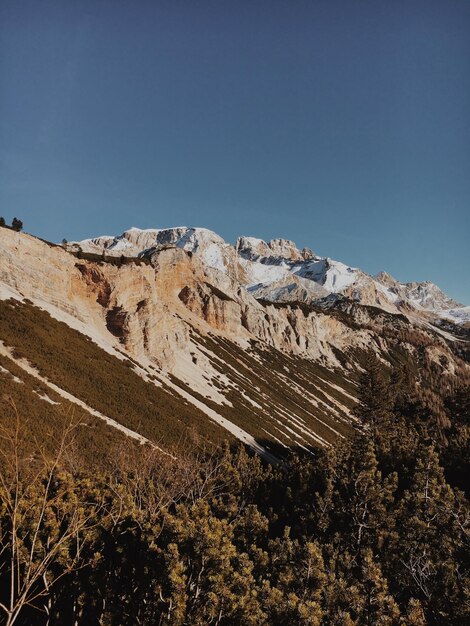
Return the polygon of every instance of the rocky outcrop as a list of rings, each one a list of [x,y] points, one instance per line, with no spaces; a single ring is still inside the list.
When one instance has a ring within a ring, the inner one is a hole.
[[[249,237],[240,237],[237,241],[235,247],[239,255],[250,260],[268,259],[289,260],[287,261],[301,262],[306,261],[315,257],[314,253],[309,249],[305,248],[301,251],[296,247],[295,243],[289,240],[279,238],[266,242],[260,239]]]
[[[106,308],[109,304],[111,292],[111,287],[100,268],[96,266],[92,266],[85,263],[76,263],[76,267],[82,275],[91,292],[96,293],[98,303],[102,306]]]
[[[234,263],[229,272],[207,263],[205,255],[212,245],[227,246],[222,240],[208,231],[199,232],[195,229],[172,229],[159,231],[126,231],[132,245],[146,246],[151,241],[159,243],[146,253],[149,263],[144,265],[128,264],[122,266],[79,260],[59,247],[49,246],[36,238],[0,229],[2,248],[0,279],[23,296],[61,311],[90,326],[103,341],[115,340],[137,358],[144,356],[152,359],[160,366],[170,371],[178,367],[178,362],[189,358],[191,327],[202,333],[217,333],[244,346],[254,339],[288,353],[322,361],[331,366],[338,366],[337,353],[379,345],[371,328],[358,329],[356,325],[366,323],[359,315],[366,315],[360,307],[355,313],[356,327],[324,310],[308,307],[313,302],[320,301],[329,291],[316,283],[316,298],[312,298],[306,286],[307,278],[289,274],[266,290],[262,285],[248,291],[237,279],[237,274],[245,275],[243,268]],[[274,254],[291,252],[291,242],[254,243],[239,240],[239,248],[256,250],[265,253],[267,248]],[[386,310],[387,300],[374,281],[362,287],[368,303]],[[362,275],[344,289],[346,307],[348,301],[362,302],[355,292]],[[315,272],[316,260],[306,264],[306,271]],[[334,263],[327,262],[328,270],[338,270]],[[275,284],[277,289],[275,298],[271,298]],[[326,307],[337,306],[333,301]],[[302,301],[308,308],[298,306]]]
[[[337,365],[335,350],[344,350],[346,346],[366,347],[370,341],[368,333],[357,333],[325,314],[312,312],[306,316],[301,310],[261,304],[230,275],[205,265],[199,256],[179,246],[152,251],[149,265],[130,264],[119,267],[112,264],[78,260],[60,247],[52,247],[28,235],[0,230],[2,249],[0,278],[5,286],[9,286],[20,295],[52,311],[56,316],[67,315],[87,325],[94,336],[112,345],[123,345],[136,358],[146,356],[168,371],[178,370],[178,364],[188,359],[191,349],[189,336],[192,327],[203,333],[218,333],[242,345],[255,338],[274,348]]]

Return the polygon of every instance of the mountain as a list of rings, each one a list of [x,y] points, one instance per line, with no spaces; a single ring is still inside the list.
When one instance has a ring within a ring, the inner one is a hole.
[[[14,399],[17,410],[33,417],[38,438],[57,428],[67,410],[80,416],[79,436],[84,455],[93,460],[108,442],[126,440],[155,445],[174,455],[184,442],[206,447],[237,438],[272,462],[294,447],[309,450],[349,436],[359,425],[353,410],[356,405],[360,375],[371,355],[380,360],[386,370],[396,367],[411,374],[437,412],[442,405],[445,390],[470,380],[468,330],[449,321],[440,324],[442,311],[466,312],[429,283],[402,284],[385,274],[374,277],[339,262],[319,257],[309,249],[300,250],[290,241],[279,239],[268,242],[243,236],[233,246],[208,229],[182,228],[145,230],[130,229],[118,237],[108,236],[60,246],[0,227],[0,380],[4,394]]]
[[[239,281],[255,298],[278,302],[314,302],[331,294],[337,294],[367,305],[377,306],[391,312],[399,311],[428,320],[448,319],[458,324],[470,323],[470,307],[462,305],[445,295],[437,286],[430,282],[401,283],[385,272],[371,276],[361,270],[332,259],[315,255],[310,249],[299,250],[293,242],[285,239],[275,239],[269,242],[250,237],[242,237],[232,246],[215,233],[203,228],[180,228],[141,230],[133,227],[119,236],[105,236],[67,244],[68,250],[116,256],[122,255],[149,258],[153,253],[168,247],[177,247],[198,255],[206,267],[220,271]]]

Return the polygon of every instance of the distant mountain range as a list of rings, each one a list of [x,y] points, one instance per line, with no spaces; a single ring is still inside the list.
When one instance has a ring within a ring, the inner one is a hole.
[[[204,265],[208,268],[222,272],[236,280],[256,298],[276,302],[318,302],[332,295],[344,296],[360,303],[379,307],[391,312],[399,311],[411,316],[416,315],[428,319],[448,319],[458,324],[470,323],[470,306],[465,306],[449,298],[432,282],[421,282],[401,283],[385,272],[372,276],[358,269],[326,257],[319,257],[309,249],[299,250],[293,242],[285,239],[275,239],[269,242],[250,237],[240,237],[233,247],[215,233],[203,228],[178,227],[167,229],[147,229],[131,228],[119,236],[104,236],[68,244],[67,248],[71,250],[118,256],[123,255],[145,258],[169,246],[181,248],[198,256]]]

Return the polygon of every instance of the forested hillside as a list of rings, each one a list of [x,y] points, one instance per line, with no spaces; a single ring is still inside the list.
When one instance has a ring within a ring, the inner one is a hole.
[[[190,449],[173,458],[147,446],[116,445],[111,459],[101,472],[89,472],[73,451],[74,424],[59,437],[53,454],[41,454],[28,437],[28,424],[18,420],[13,405],[2,418],[0,525],[0,623],[24,625],[100,624],[119,625],[334,625],[461,626],[469,622],[469,582],[468,505],[465,480],[470,468],[469,441],[470,394],[463,390],[444,400],[447,422],[436,418],[397,370],[388,377],[375,362],[370,362],[361,383],[361,401],[356,410],[362,421],[361,433],[329,450],[297,451],[277,466],[269,466],[242,447],[197,455]]]

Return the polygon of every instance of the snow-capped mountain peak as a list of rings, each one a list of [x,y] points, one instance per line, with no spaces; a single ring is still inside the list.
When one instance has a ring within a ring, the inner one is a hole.
[[[279,237],[268,242],[258,238],[243,236],[238,238],[234,247],[213,231],[203,228],[183,226],[163,229],[141,229],[133,227],[118,236],[105,236],[67,244],[69,251],[117,256],[149,256],[167,248],[180,248],[197,255],[209,272],[221,272],[236,280],[256,298],[274,301],[296,301],[313,302],[330,294],[337,294],[364,304],[380,307],[386,310],[450,319],[456,323],[470,322],[470,310],[447,296],[432,282],[419,282],[401,283],[386,272],[381,272],[374,277],[356,268],[330,258],[317,256],[308,247],[300,251],[294,242]]]

